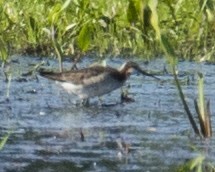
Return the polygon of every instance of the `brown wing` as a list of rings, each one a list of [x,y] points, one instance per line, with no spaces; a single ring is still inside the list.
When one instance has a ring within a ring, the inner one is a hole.
[[[74,70],[62,72],[63,73],[48,72],[43,70],[39,71],[40,75],[49,79],[55,80],[63,82],[71,82],[75,84],[82,84],[87,80],[91,78],[93,78],[105,73],[114,73],[119,72],[115,69],[110,67],[96,66],[94,67],[86,68],[78,70]]]

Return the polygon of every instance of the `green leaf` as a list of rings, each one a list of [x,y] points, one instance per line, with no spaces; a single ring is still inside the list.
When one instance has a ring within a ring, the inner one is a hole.
[[[2,61],[6,61],[8,57],[8,52],[7,43],[3,40],[4,39],[0,37],[0,58]]]
[[[79,5],[81,10],[85,10],[89,5],[90,1],[89,3],[89,0],[80,0],[79,3]]]
[[[84,51],[88,50],[90,44],[91,36],[91,26],[88,24],[86,24],[82,27],[77,39],[78,45],[81,50]]]
[[[7,135],[3,137],[3,138],[0,142],[0,150],[2,150],[6,143],[11,133],[11,130]]]
[[[200,113],[202,116],[203,121],[205,122],[205,117],[206,119],[205,114],[205,104],[204,99],[205,101],[204,94],[204,80],[203,75],[202,73],[198,73],[198,86],[199,102]]]
[[[66,25],[65,31],[67,31],[74,28],[76,25],[77,27],[77,23],[73,23],[71,24],[67,26]]]
[[[31,28],[31,29],[35,31],[36,23],[35,19],[31,16],[29,17],[29,21]]]
[[[150,22],[151,18],[152,12],[148,5],[144,7],[143,12],[143,17],[142,21],[143,19],[143,24],[145,29],[150,26],[151,20]]]
[[[171,65],[175,66],[176,62],[176,57],[175,52],[172,46],[169,42],[167,38],[162,34],[160,38],[160,41],[163,49],[166,54],[168,60]]]
[[[29,19],[29,29],[27,29],[28,37],[28,41],[33,43],[36,44],[37,42],[37,36],[36,36],[38,32],[37,26],[38,28],[38,26],[34,18],[30,16]]]
[[[61,10],[59,11],[62,11],[68,7],[71,2],[71,0],[67,0],[62,6]]]
[[[137,10],[135,6],[135,2],[133,0],[129,0],[129,3],[127,11],[127,18],[130,23],[136,23],[138,20],[138,14]]]
[[[148,5],[151,10],[151,12],[152,12],[150,21],[152,26],[156,32],[156,35],[158,40],[162,38],[159,37],[161,36],[160,31],[158,17],[157,11],[157,7],[158,1],[156,0],[149,0]]]
[[[190,170],[193,170],[196,166],[198,170],[196,171],[200,171],[202,164],[205,159],[205,156],[201,155],[198,156],[190,161]]]
[[[61,8],[61,4],[59,3],[56,4],[52,7],[48,16],[48,18],[51,24],[52,23],[53,24],[54,23],[58,20],[60,13]]]

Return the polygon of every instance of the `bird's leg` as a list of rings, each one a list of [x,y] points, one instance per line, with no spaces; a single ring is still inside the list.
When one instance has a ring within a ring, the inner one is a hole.
[[[85,106],[89,106],[89,99],[87,98],[85,99],[83,99],[81,103],[81,105]]]
[[[102,101],[102,97],[99,96],[98,98],[99,102],[99,105],[102,105],[103,99]]]
[[[128,91],[130,87],[129,85],[127,86],[123,89],[123,86],[121,89],[121,101],[123,101],[123,98],[128,97],[129,91]]]
[[[128,97],[129,91],[128,91],[130,87],[130,85],[129,85],[125,88],[127,89],[122,90],[124,89],[121,89],[121,103],[128,102],[126,103],[130,102],[134,102],[136,100],[132,99],[134,98]]]
[[[125,89],[121,88],[121,97],[127,97],[129,93],[128,88],[127,86]]]

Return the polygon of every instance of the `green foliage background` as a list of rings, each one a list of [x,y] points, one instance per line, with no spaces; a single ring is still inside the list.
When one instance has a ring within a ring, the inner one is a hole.
[[[5,61],[11,54],[18,53],[26,53],[30,54],[35,53],[39,55],[49,55],[55,51],[56,46],[63,55],[70,55],[93,52],[99,56],[109,53],[115,55],[122,54],[126,56],[133,55],[149,58],[158,56],[162,54],[162,48],[157,40],[153,25],[152,9],[149,7],[150,0],[120,0],[116,1],[110,0],[46,0],[47,1],[39,0],[9,0],[11,1],[3,0],[0,3],[0,58]],[[198,60],[215,60],[215,49],[214,45],[215,41],[215,0],[195,0],[191,1],[183,0],[158,0],[156,8],[158,16],[161,32],[168,36],[169,41],[179,58],[193,59]]]

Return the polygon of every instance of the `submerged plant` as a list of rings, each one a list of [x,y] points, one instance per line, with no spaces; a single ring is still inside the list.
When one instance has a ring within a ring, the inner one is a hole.
[[[211,121],[210,106],[210,102],[208,101],[206,106],[205,102],[204,91],[204,86],[203,75],[202,73],[198,73],[199,80],[198,87],[199,100],[197,103],[197,100],[194,100],[195,108],[198,115],[199,122],[201,130],[201,134],[205,137],[212,137],[212,130]]]
[[[12,131],[8,132],[8,134],[4,136],[3,137],[0,141],[0,152],[2,150],[6,143],[9,137],[10,137],[11,132]]]

